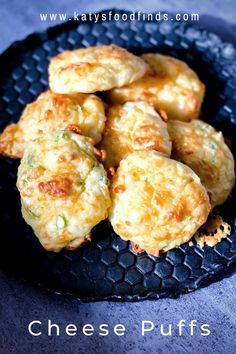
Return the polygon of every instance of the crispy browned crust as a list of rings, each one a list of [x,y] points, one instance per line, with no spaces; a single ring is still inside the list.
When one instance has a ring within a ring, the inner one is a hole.
[[[69,124],[66,128],[65,130],[68,131],[70,131],[77,134],[81,134],[81,129],[79,125],[75,124]]]
[[[39,189],[41,193],[47,194],[54,197],[61,198],[68,196],[70,194],[72,182],[71,182],[70,178],[60,175],[55,177],[55,179],[45,182],[43,182],[39,183]]]
[[[208,219],[206,223],[200,228],[194,236],[195,242],[201,246],[199,247],[204,247],[204,245],[207,245],[212,247],[219,243],[222,239],[227,237],[230,235],[231,231],[231,226],[226,222],[225,222],[219,214],[211,214]],[[193,241],[192,244],[193,246]]]
[[[138,255],[146,251],[143,249],[137,244],[131,241],[131,246],[134,253]],[[161,256],[166,252],[163,250],[158,250],[155,252],[153,252],[153,256],[157,257]]]
[[[116,169],[115,167],[110,167],[106,169],[107,175],[109,179],[112,179],[113,175],[114,176]]]
[[[1,155],[17,159],[22,157],[22,153],[16,148],[17,142],[18,127],[17,124],[9,124],[11,125],[7,126],[0,136],[0,153]]]
[[[142,253],[146,251],[139,246],[139,245],[134,242],[131,241],[131,244],[133,252],[137,254],[141,254]]]

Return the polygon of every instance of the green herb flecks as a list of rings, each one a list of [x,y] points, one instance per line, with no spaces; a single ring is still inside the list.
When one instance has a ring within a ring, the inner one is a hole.
[[[102,176],[99,180],[99,182],[103,183],[102,184],[107,186],[109,182],[108,178],[106,176]]]
[[[33,218],[39,218],[40,216],[40,215],[35,213],[35,212],[28,208],[25,208],[25,211]]]
[[[62,215],[58,215],[56,221],[56,225],[58,229],[63,229],[67,227],[68,225],[68,219],[64,216],[66,215],[60,214]]]
[[[212,163],[215,163],[216,161],[216,156],[217,148],[215,144],[211,142],[210,143],[211,155],[211,159]]]
[[[71,138],[71,134],[67,132],[63,132],[62,135],[63,139],[68,140],[72,139]]]
[[[27,162],[30,168],[33,168],[35,165],[35,153],[36,152],[32,151],[27,155]]]

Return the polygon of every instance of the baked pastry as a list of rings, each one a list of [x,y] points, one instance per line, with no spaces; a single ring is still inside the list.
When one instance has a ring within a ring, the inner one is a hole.
[[[53,58],[51,60],[49,67],[49,83],[50,87],[54,92],[61,93],[71,93],[75,92],[92,93],[100,91],[108,90],[115,87],[120,87],[124,85],[129,84],[143,76],[147,70],[147,65],[144,60],[130,53],[126,49],[113,45],[104,45],[78,49],[71,51],[65,51]]]
[[[22,208],[22,213],[25,220],[33,229],[40,242],[46,250],[51,251],[58,252],[64,248],[71,249],[75,249],[85,242],[94,226],[107,217],[107,211],[110,204],[110,197],[108,187],[108,180],[104,168],[96,159],[94,153],[94,148],[88,138],[70,132],[60,131],[45,135],[27,144],[23,158],[19,167],[17,185],[21,196]]]
[[[111,196],[112,204],[109,210],[109,218],[116,233],[123,239],[132,241],[142,249],[153,255],[158,256],[160,251],[166,251],[188,241],[206,220],[211,209],[208,195],[199,178],[189,167],[177,161],[167,158],[155,151],[149,151],[143,150],[133,152],[121,161],[119,168],[113,178],[111,186]]]
[[[140,150],[144,149],[151,150],[156,150],[169,157],[171,153],[171,143],[167,128],[167,124],[154,109],[153,107],[146,102],[128,102],[123,105],[117,105],[113,106],[108,110],[105,133],[102,141],[100,147],[106,151],[106,158],[104,162],[106,167],[111,167],[118,166],[121,160],[134,150]]]
[[[76,133],[80,133],[93,139],[95,144],[101,140],[105,124],[105,119],[104,105],[101,99],[94,95],[79,94],[67,95],[56,94],[50,91],[40,94],[36,101],[27,105],[18,123],[8,125],[0,136],[0,153],[13,158],[22,158],[26,143],[31,140],[38,138],[53,131],[62,130],[72,131]]]
[[[199,79],[195,72],[184,62],[169,56],[158,54],[145,54],[141,56],[149,65],[149,72],[142,78],[129,85],[119,88],[112,89],[108,94],[108,101],[112,104],[122,104],[128,101],[146,101],[153,105],[156,110],[164,110],[167,114],[169,119],[176,119],[184,121],[189,121],[195,118],[198,118],[205,91],[205,86]]]
[[[172,157],[177,160],[181,161],[190,167],[200,178],[202,183],[205,187],[209,194],[212,207],[224,203],[228,197],[235,183],[235,164],[233,155],[225,142],[221,132],[217,132],[212,126],[200,120],[194,120],[190,122],[187,122],[176,121],[168,121],[168,128],[173,144]]]

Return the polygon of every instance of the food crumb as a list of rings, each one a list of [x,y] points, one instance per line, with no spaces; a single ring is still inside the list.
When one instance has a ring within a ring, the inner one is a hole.
[[[206,223],[201,227],[189,242],[189,246],[193,246],[194,245],[194,241],[202,248],[206,245],[212,247],[219,243],[224,238],[225,238],[230,235],[231,231],[231,227],[227,222],[223,221],[222,217],[218,214],[211,214],[208,219]]]
[[[131,244],[133,252],[137,254],[140,254],[144,252],[144,249],[143,249],[137,244],[131,241]]]

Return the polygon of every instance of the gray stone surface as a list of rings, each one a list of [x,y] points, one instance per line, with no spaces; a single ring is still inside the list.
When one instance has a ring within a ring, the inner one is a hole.
[[[88,303],[81,303],[72,297],[64,297],[45,292],[15,279],[8,274],[1,272],[0,277],[1,292],[0,301],[0,353],[15,353],[19,354],[34,353],[78,353],[119,354],[123,353],[138,354],[146,353],[151,354],[173,353],[182,354],[215,354],[234,353],[236,349],[235,333],[236,319],[235,309],[236,293],[236,274],[232,276],[193,293],[182,296],[177,299],[164,299],[156,301],[147,301],[136,303],[114,303],[110,302]],[[183,331],[183,336],[179,337],[175,327],[172,336],[164,337],[160,335],[159,326],[163,323],[166,331],[168,324],[176,325],[180,319],[186,320],[187,326],[192,319],[196,319],[198,325],[205,323],[209,324],[212,334],[207,337],[201,337],[199,329],[191,337],[188,331]],[[124,324],[128,330],[124,336],[118,337],[113,334],[106,337],[99,336],[97,331],[92,337],[85,337],[81,332],[81,326],[88,323],[93,324],[95,328],[102,323],[107,323],[111,326],[118,323]],[[28,333],[27,326],[33,320],[42,321],[42,337],[33,337]],[[141,320],[153,321],[157,327],[154,332],[141,337]],[[60,337],[47,335],[47,322],[48,318],[61,326]],[[68,337],[63,330],[68,323],[75,323],[78,327],[78,334],[73,337]]]
[[[125,353],[138,354],[147,353],[190,354],[220,354],[236,352],[236,341],[235,337],[236,315],[235,311],[236,295],[236,274],[195,292],[176,299],[166,299],[136,303],[119,303],[105,302],[84,304],[73,298],[57,296],[32,287],[13,277],[2,270],[0,276],[0,354],[12,353],[23,354],[31,353],[35,354],[46,353],[104,353],[121,354]],[[0,51],[7,47],[12,41],[22,38],[31,32],[42,30],[50,24],[39,22],[38,16],[39,12],[54,11],[60,12],[77,10],[82,12],[99,10],[115,6],[114,1],[70,1],[56,0],[38,1],[0,0],[0,28],[1,32]],[[185,12],[192,11],[202,13],[202,23],[219,33],[226,40],[236,42],[235,27],[224,22],[225,19],[235,24],[235,1],[183,1],[126,1],[120,0],[117,4],[120,9],[150,11],[165,9],[174,12],[180,11]],[[201,336],[198,329],[192,337],[188,332],[184,331],[183,336],[179,337],[175,327],[171,337],[161,337],[159,328],[162,322],[167,330],[168,324],[176,325],[180,319],[184,319],[188,325],[192,319],[196,319],[198,325],[208,323],[212,332],[210,336],[206,337]],[[102,323],[107,323],[111,326],[118,323],[123,323],[127,329],[125,336],[118,337],[113,334],[103,338],[97,334],[88,338],[81,334],[81,325],[91,322],[95,327]],[[42,320],[43,335],[39,337],[32,337],[27,331],[28,323],[33,320]],[[61,325],[61,335],[49,337],[46,333],[46,321],[49,319]],[[157,327],[154,331],[142,338],[140,328],[142,320],[149,320],[154,322]],[[63,329],[69,323],[74,323],[79,327],[78,334],[74,337],[70,337],[63,333]]]

